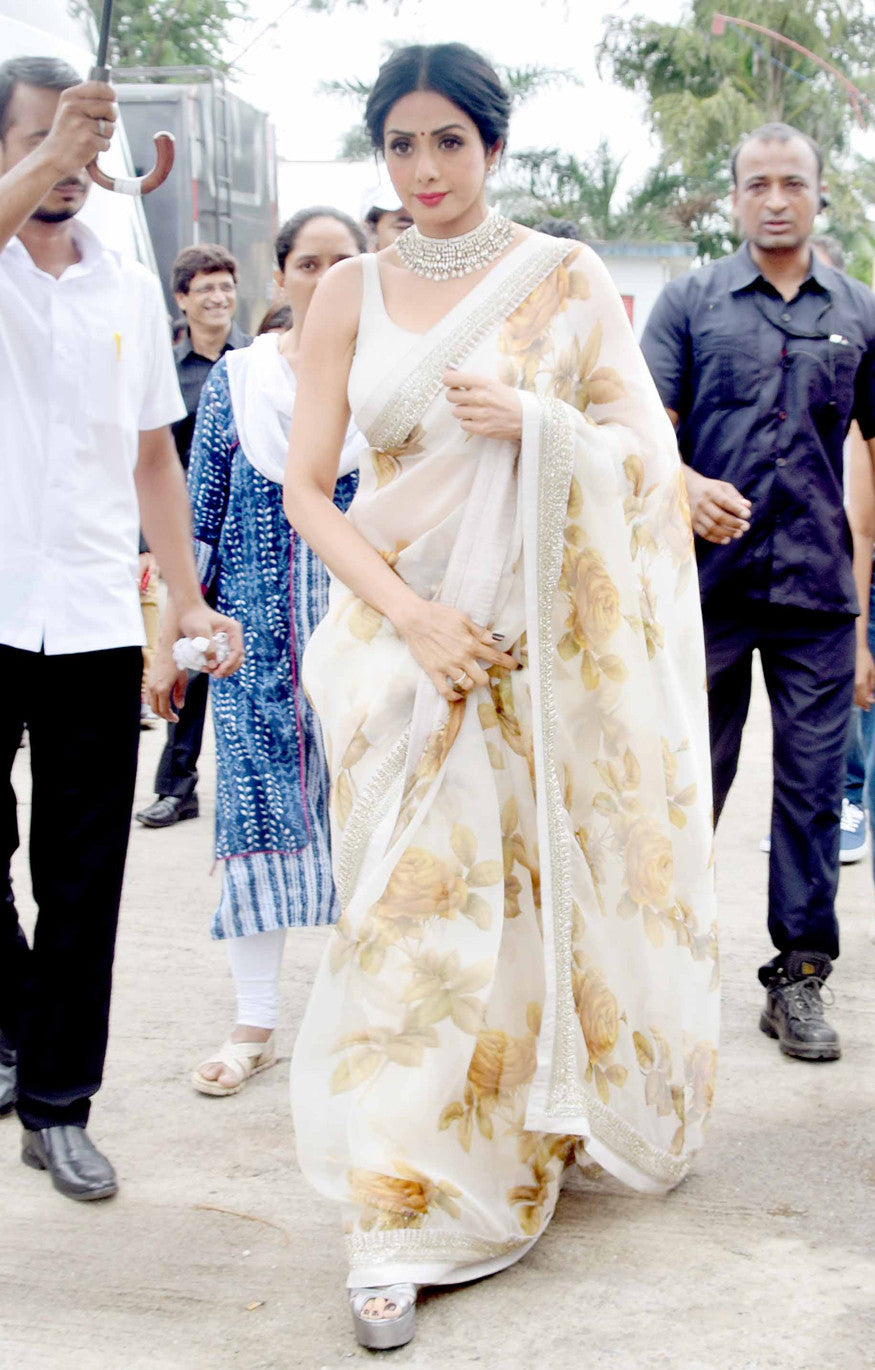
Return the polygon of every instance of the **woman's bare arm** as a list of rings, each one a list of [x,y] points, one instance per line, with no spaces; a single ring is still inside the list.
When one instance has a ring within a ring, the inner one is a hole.
[[[304,328],[298,370],[298,379],[284,486],[284,507],[290,522],[334,574],[357,595],[391,620],[400,629],[408,613],[415,612],[419,597],[409,589],[333,503],[339,459],[349,419],[347,385],[355,341],[361,289],[361,265],[353,260],[337,265],[316,288]]]
[[[494,648],[490,633],[453,608],[421,599],[389,566],[332,502],[339,460],[349,418],[347,388],[360,312],[362,281],[362,264],[351,258],[328,271],[315,293],[304,326],[298,370],[298,380],[284,487],[284,506],[289,521],[340,581],[391,622],[442,695],[451,701],[462,697],[446,683],[465,672],[476,685],[488,683],[478,659],[515,669],[516,661]]]

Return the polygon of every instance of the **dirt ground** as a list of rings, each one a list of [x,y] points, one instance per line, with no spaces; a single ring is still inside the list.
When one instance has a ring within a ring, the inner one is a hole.
[[[565,1191],[550,1230],[523,1262],[486,1282],[423,1297],[415,1342],[383,1359],[411,1370],[525,1367],[555,1370],[860,1370],[875,1365],[875,1150],[872,1138],[875,1113],[875,902],[869,862],[843,869],[840,893],[843,953],[831,981],[845,1053],[837,1064],[788,1061],[756,1027],[761,998],[755,968],[770,953],[765,927],[766,859],[757,850],[770,805],[768,718],[760,690],[745,740],[742,767],[720,829],[718,864],[724,981],[724,1023],[719,1088],[709,1141],[692,1178],[666,1200]],[[118,952],[111,1039],[105,1083],[93,1109],[91,1133],[118,1168],[122,1188],[114,1201],[80,1206],[19,1162],[20,1127],[12,1117],[0,1121],[0,1368],[9,1370],[333,1370],[372,1356],[354,1345],[346,1304],[338,1216],[306,1185],[296,1168],[288,1098],[288,1055],[326,934],[321,930],[293,935],[287,945],[280,1064],[230,1099],[202,1098],[188,1085],[188,1071],[224,1038],[233,1012],[225,950],[206,935],[220,877],[210,875],[213,763],[211,742],[202,761],[202,818],[165,831],[133,830]],[[162,736],[159,729],[143,735],[138,802],[148,801]],[[26,861],[20,852],[14,865],[19,903],[29,924],[32,914]],[[16,783],[25,829],[30,797],[25,750],[18,757]]]

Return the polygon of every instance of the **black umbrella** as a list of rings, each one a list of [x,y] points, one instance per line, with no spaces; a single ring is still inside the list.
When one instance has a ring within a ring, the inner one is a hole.
[[[154,137],[156,149],[156,164],[152,171],[141,177],[125,178],[107,176],[98,166],[96,159],[90,163],[87,169],[95,183],[108,190],[130,195],[139,196],[147,194],[162,184],[169,174],[174,162],[174,136],[167,132],[159,132]],[[90,71],[90,79],[109,83],[112,70],[106,65],[112,21],[113,0],[103,0],[96,64]]]

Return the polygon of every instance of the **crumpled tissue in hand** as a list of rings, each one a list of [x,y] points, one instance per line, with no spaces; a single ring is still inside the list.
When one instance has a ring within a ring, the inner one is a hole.
[[[173,644],[172,653],[174,662],[180,670],[201,671],[206,667],[206,652],[210,646],[210,640],[201,636],[193,638],[182,637]],[[219,632],[213,637],[212,642],[218,663],[222,663],[229,655],[230,649],[227,633]]]

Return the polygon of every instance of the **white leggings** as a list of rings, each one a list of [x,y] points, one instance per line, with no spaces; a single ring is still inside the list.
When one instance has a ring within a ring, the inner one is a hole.
[[[260,933],[227,939],[227,948],[238,1003],[237,1024],[268,1029],[274,1029],[278,1023],[280,994],[279,983],[286,931],[282,928]]]

